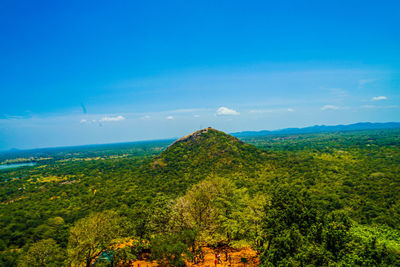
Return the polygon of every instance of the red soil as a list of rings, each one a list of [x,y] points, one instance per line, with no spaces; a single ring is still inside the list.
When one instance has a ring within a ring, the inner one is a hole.
[[[231,267],[248,266],[259,266],[259,261],[257,253],[253,249],[249,248],[236,249],[230,248],[226,249],[228,257],[231,256],[231,261],[226,260],[225,249],[218,249],[203,247],[202,250],[204,254],[204,261],[197,263],[193,263],[189,261],[185,261],[188,267],[195,267],[199,266],[212,267],[233,266]],[[135,261],[129,266],[138,267],[151,267],[160,266],[154,261]],[[220,262],[215,266],[216,254],[220,254]],[[248,263],[245,264],[241,262],[242,258],[247,258]]]

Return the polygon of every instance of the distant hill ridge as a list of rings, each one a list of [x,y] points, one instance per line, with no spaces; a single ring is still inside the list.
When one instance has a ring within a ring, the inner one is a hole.
[[[246,137],[268,135],[291,134],[321,133],[324,132],[337,132],[350,131],[363,130],[386,129],[393,129],[400,128],[400,122],[375,123],[367,122],[358,123],[346,125],[336,125],[334,126],[318,125],[302,128],[290,128],[268,131],[270,130],[252,131],[246,131],[231,133],[232,136],[239,137]]]
[[[362,122],[348,125],[336,125],[334,126],[318,125],[302,128],[288,128],[277,130],[245,131],[230,133],[230,136],[241,138],[241,137],[245,137],[269,135],[294,134],[319,133],[328,132],[335,132],[350,131],[363,130],[386,129],[400,129],[400,122],[375,123],[367,122]],[[211,127],[208,127],[178,139],[175,142],[172,141],[176,138],[171,138],[152,140],[139,141],[96,144],[92,144],[73,146],[40,148],[26,149],[19,149],[15,148],[8,150],[0,151],[0,156],[4,154],[6,158],[11,153],[20,153],[33,152],[38,153],[42,152],[46,153],[59,150],[74,150],[83,148],[112,147],[145,143],[158,142],[173,142],[170,147],[174,144],[182,141],[186,141],[190,139],[199,137],[201,133],[206,133],[210,130],[217,132],[224,133]],[[241,142],[238,138],[237,141]]]

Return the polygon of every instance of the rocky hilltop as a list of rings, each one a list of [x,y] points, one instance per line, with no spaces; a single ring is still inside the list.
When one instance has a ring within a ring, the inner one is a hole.
[[[257,165],[265,161],[265,153],[253,145],[247,144],[234,137],[216,129],[209,127],[194,132],[179,139],[173,143],[163,152],[152,160],[143,171],[151,174],[151,184],[158,179],[167,180],[172,183],[185,183],[181,180],[200,180],[210,175],[226,175],[241,172],[250,173],[257,169]],[[162,177],[168,177],[168,179],[160,178]]]

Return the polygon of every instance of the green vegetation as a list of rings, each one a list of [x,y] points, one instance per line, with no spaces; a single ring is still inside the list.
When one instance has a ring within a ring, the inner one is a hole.
[[[59,246],[56,241],[50,238],[51,239],[43,239],[31,245],[26,253],[22,254],[19,260],[18,266],[32,266],[36,267],[49,266],[60,266],[65,258],[64,252]]]
[[[385,245],[379,245],[374,241],[360,239],[350,233],[353,224],[344,211],[340,210],[329,212],[319,209],[311,198],[308,192],[301,188],[284,185],[274,192],[270,203],[266,207],[266,215],[263,229],[265,245],[260,247],[262,266],[327,266],[331,265],[350,266],[379,266],[396,265],[400,263],[398,254],[390,252]]]
[[[119,236],[119,228],[118,215],[112,211],[106,211],[108,212],[97,213],[93,213],[88,216],[77,221],[74,226],[70,229],[70,233],[67,251],[68,251],[68,257],[72,266],[79,266],[83,261],[88,267],[100,255],[108,250],[108,249],[112,244],[112,240]]]
[[[127,263],[148,255],[164,265],[180,266],[198,254],[202,245],[239,247],[250,246],[260,252],[260,262],[262,266],[340,265],[345,266],[400,265],[400,133],[398,129],[292,135],[244,137],[242,141],[209,127],[176,141],[162,141],[28,151],[19,151],[12,155],[2,154],[1,161],[27,159],[38,162],[36,166],[0,170],[0,265],[58,266],[62,263],[69,266],[90,266],[101,255],[111,255],[112,260],[105,264],[114,265],[121,261]]]

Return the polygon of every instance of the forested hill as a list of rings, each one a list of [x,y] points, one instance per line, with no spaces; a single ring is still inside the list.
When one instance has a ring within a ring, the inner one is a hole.
[[[240,137],[262,136],[269,135],[296,134],[321,133],[337,132],[352,131],[369,130],[388,129],[396,129],[400,128],[400,122],[375,123],[367,122],[361,122],[363,123],[358,123],[346,125],[333,125],[335,126],[317,125],[308,127],[300,128],[286,128],[286,129],[267,131],[269,130],[253,131],[244,131],[240,132],[232,133],[233,136]]]
[[[259,252],[262,266],[371,266],[400,265],[400,129],[293,135],[252,137],[240,139],[211,128],[205,128],[175,141],[120,145],[103,148],[83,148],[79,150],[59,149],[41,154],[36,166],[0,170],[0,266],[43,266],[43,254],[48,266],[79,266],[84,262],[93,262],[103,251],[112,250],[118,260],[127,263],[141,257],[144,249],[150,249],[152,259],[161,261],[170,266],[184,266],[182,254],[188,262],[202,253],[192,249],[219,245],[226,248],[250,247]],[[123,249],[113,249],[122,239],[142,240]],[[97,227],[98,220],[102,222],[102,230]]]
[[[162,186],[165,192],[173,191],[179,189],[186,190],[188,185],[212,175],[228,176],[230,180],[241,175],[248,175],[255,172],[262,163],[265,163],[269,156],[269,153],[261,150],[253,145],[245,143],[234,137],[223,132],[210,127],[197,131],[177,140],[164,151],[148,163],[141,166],[141,171],[147,179],[142,182],[148,186],[153,188]]]
[[[217,171],[222,168],[225,169],[234,169],[248,167],[259,161],[262,157],[262,151],[252,145],[245,143],[234,137],[223,132],[210,128],[206,128],[193,133],[177,140],[158,156],[152,163],[153,168],[170,166],[179,169],[184,168],[188,171],[195,171],[195,169],[200,169],[203,171],[210,169]]]

